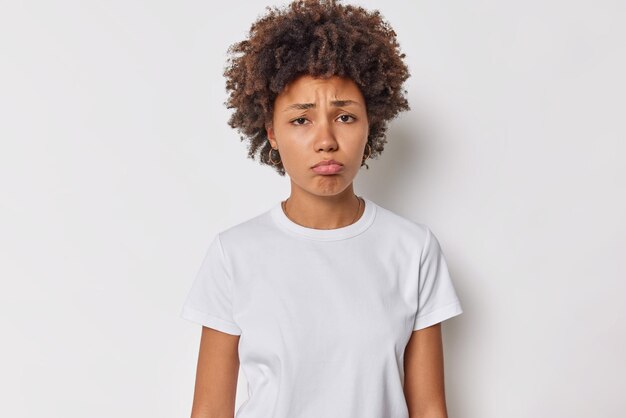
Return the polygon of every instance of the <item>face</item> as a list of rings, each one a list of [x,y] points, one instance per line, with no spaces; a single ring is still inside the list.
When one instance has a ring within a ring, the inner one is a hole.
[[[304,75],[291,82],[278,96],[275,101],[272,122],[266,127],[269,140],[273,147],[278,149],[282,163],[292,182],[292,186],[317,195],[334,195],[342,192],[350,185],[360,169],[369,131],[365,100],[359,88],[351,79],[335,76],[328,79],[314,78],[308,75]],[[331,165],[313,168],[319,161],[332,159],[339,163],[339,166]]]

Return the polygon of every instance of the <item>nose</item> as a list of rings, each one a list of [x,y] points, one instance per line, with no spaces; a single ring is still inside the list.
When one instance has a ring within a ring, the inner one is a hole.
[[[335,133],[332,128],[331,123],[330,125],[327,121],[317,124],[315,134],[315,147],[316,151],[327,151],[336,150],[338,144],[336,140]]]

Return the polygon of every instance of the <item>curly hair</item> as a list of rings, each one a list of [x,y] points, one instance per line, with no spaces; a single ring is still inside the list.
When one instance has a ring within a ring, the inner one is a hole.
[[[283,88],[299,76],[305,74],[315,77],[328,78],[335,75],[352,79],[360,89],[366,102],[369,130],[367,142],[371,148],[370,158],[375,158],[383,151],[386,138],[387,123],[401,111],[410,110],[402,85],[410,75],[407,65],[403,61],[405,54],[400,52],[395,32],[377,10],[368,11],[358,6],[338,4],[339,0],[296,0],[284,8],[266,7],[267,14],[259,18],[252,24],[247,38],[228,47],[228,60],[224,72],[229,99],[223,104],[229,109],[235,109],[227,123],[239,131],[241,140],[249,140],[248,157],[254,159],[256,153],[260,154],[260,163],[273,166],[280,175],[284,176],[285,171],[282,163],[272,164],[269,159],[270,145],[265,127],[272,119],[274,101]]]

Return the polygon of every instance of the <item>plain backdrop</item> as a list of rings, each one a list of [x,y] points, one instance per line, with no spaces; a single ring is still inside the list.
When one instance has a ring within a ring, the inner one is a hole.
[[[0,1],[0,415],[4,417],[106,418],[113,417],[189,417],[201,326],[179,318],[181,306],[213,234],[262,212],[289,195],[289,180],[246,156],[246,146],[228,125],[223,70],[228,45],[245,38],[250,25],[271,4],[260,0],[234,2],[121,0],[97,1]],[[355,191],[406,217],[429,225],[442,243],[465,313],[444,323],[446,390],[450,418],[623,417],[625,413],[626,285],[626,128],[624,123],[626,88],[626,4],[618,0],[442,1],[390,1],[357,3],[380,10],[396,31],[412,75],[406,86],[411,109],[390,123],[387,149],[355,179]],[[237,407],[247,399],[245,377],[240,373]]]

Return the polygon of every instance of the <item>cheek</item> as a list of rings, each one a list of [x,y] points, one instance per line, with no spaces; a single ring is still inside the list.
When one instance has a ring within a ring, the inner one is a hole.
[[[295,167],[300,166],[302,162],[310,160],[312,152],[310,144],[301,136],[292,135],[283,137],[280,146],[281,154],[283,161],[285,161],[287,165],[292,165]]]
[[[353,150],[364,148],[367,141],[369,131],[367,126],[359,126],[357,127],[351,127],[350,129],[346,129],[344,133],[345,144]]]

